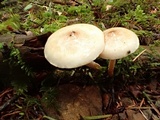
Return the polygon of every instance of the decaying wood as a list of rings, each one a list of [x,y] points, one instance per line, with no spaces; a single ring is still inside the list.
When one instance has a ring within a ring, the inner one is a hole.
[[[6,43],[7,45],[12,42],[14,42],[15,46],[22,46],[26,40],[29,40],[35,38],[35,36],[29,36],[21,34],[10,35],[6,34],[7,35],[1,35],[0,38],[0,43]]]
[[[6,43],[7,45],[11,43],[12,42],[14,43],[15,47],[23,46],[34,47],[43,47],[45,43],[47,40],[47,39],[51,34],[49,31],[48,33],[37,36],[32,35],[30,36],[29,34],[29,36],[22,34],[16,34],[10,35],[12,34],[2,35],[0,37],[0,43]]]
[[[0,54],[0,62],[2,62],[3,58],[7,53],[8,46],[7,48],[7,46],[11,43],[13,43],[16,48],[19,49],[20,52],[23,60],[27,63],[26,64],[37,69],[50,68],[50,64],[48,63],[44,57],[43,52],[44,46],[47,39],[51,33],[47,33],[42,35],[36,36],[31,36],[15,34],[16,35],[1,35],[0,38],[0,43],[4,43],[5,48],[6,50],[1,51]]]

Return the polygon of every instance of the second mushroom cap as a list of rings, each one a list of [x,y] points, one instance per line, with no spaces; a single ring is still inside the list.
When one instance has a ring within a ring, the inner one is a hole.
[[[103,51],[100,56],[101,58],[114,60],[115,59],[119,59],[125,57],[130,54],[134,52],[138,49],[139,45],[139,40],[136,34],[132,31],[128,29],[121,27],[113,27],[115,28],[110,28],[104,31],[105,45],[105,47]]]

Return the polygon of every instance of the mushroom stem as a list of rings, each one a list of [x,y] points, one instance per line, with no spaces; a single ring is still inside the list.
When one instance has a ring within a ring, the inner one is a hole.
[[[100,70],[101,68],[101,66],[97,63],[93,61],[91,62],[85,66],[88,66],[90,68],[97,69],[95,70]]]
[[[113,77],[115,64],[116,62],[116,60],[110,60],[109,62],[108,69],[108,73],[109,77]]]

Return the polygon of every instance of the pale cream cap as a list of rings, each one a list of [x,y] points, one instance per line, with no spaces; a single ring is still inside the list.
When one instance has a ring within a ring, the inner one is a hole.
[[[104,33],[105,43],[105,47],[103,51],[100,56],[101,58],[114,60],[115,59],[119,59],[125,57],[134,52],[138,49],[139,45],[139,40],[136,34],[132,31],[128,29],[121,27],[113,27],[115,28],[110,28],[105,30]]]
[[[89,24],[72,24],[74,25],[67,26],[60,29],[53,33],[48,39],[45,45],[44,52],[45,57],[49,62],[51,64],[57,67],[62,68],[74,68],[82,66],[87,64],[91,62],[97,58],[103,50],[104,48],[104,35],[102,31],[97,27],[93,25]]]

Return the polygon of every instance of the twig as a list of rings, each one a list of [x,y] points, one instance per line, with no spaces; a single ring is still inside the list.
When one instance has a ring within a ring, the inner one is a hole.
[[[160,117],[160,112],[159,111],[154,104],[147,94],[143,91],[144,92],[142,92],[145,97],[146,97],[147,101],[150,105]]]
[[[35,48],[31,47],[26,47],[30,50],[35,51],[44,50],[44,47]]]
[[[139,108],[141,108],[144,102],[144,98],[143,98],[140,104]]]
[[[140,109],[144,102],[144,98],[143,98],[140,104],[139,109],[140,112],[146,120],[148,120],[148,119],[144,113],[143,113],[141,109]]]
[[[13,97],[6,102],[2,105],[0,107],[0,112],[13,102],[19,97],[17,96],[15,96]]]
[[[73,1],[71,2],[66,2],[68,1],[63,2],[56,0],[55,0],[51,2],[55,4],[66,5],[72,5],[73,3],[72,2],[74,2],[78,5],[82,5],[82,3],[81,3],[76,0],[71,0]]]
[[[0,94],[0,98],[6,94],[14,90],[10,88],[6,90]]]
[[[90,5],[91,7],[92,5],[92,0],[88,0],[88,1]]]
[[[89,116],[81,117],[85,120],[94,120],[107,118],[113,116],[110,114],[106,114],[108,115],[103,115],[93,116]]]
[[[125,109],[139,109],[143,110],[148,109],[154,109],[150,107],[128,107]]]
[[[132,61],[135,62],[138,58],[139,57],[148,49],[145,49],[139,53]]]
[[[57,120],[48,116],[44,115],[43,118],[45,118],[49,120]]]
[[[139,109],[140,112],[146,120],[149,120],[146,116],[142,111],[142,110]]]
[[[44,20],[40,23],[35,22],[37,21],[30,20],[28,20],[34,24],[36,24],[36,26],[34,28],[42,27],[45,22],[47,19]]]
[[[14,111],[14,112],[6,114],[1,117],[2,120],[4,120],[5,117],[17,114],[21,112],[22,111]]]
[[[79,5],[82,5],[82,3],[81,3],[76,0],[71,0],[73,1]]]
[[[66,5],[71,5],[71,3],[69,2],[63,2],[58,0],[54,0],[51,2],[55,4]],[[47,8],[49,7],[42,4],[35,2],[30,2],[33,4],[41,7]]]

